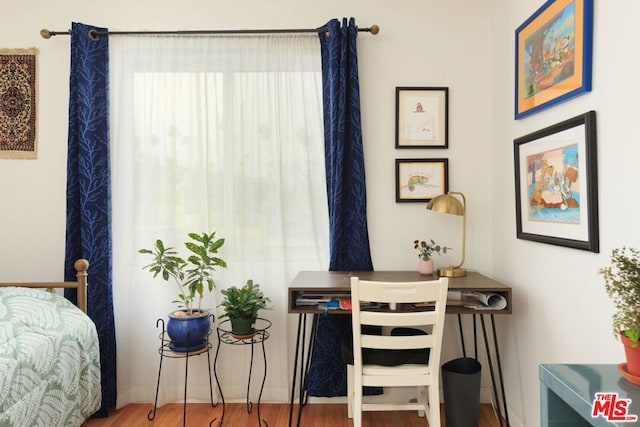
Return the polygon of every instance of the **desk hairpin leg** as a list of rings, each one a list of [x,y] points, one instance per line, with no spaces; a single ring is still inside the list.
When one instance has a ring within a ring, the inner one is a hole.
[[[305,407],[308,402],[308,381],[310,368],[313,361],[313,351],[315,344],[315,339],[316,339],[319,320],[319,314],[314,314],[311,327],[311,331],[307,351],[307,361],[305,369],[304,378],[304,391],[302,403],[301,407]],[[299,426],[300,421],[299,419],[298,424]]]
[[[294,364],[292,377],[291,392],[290,400],[289,417],[289,421],[288,426],[291,427],[292,426],[293,412],[293,408],[295,392],[295,388],[297,376],[297,367],[299,355],[301,344],[301,340],[300,333],[303,328],[303,322],[306,326],[306,316],[303,314],[298,314],[298,322],[296,340],[296,345],[294,359]],[[304,346],[304,343],[301,345]]]
[[[457,316],[458,320],[459,332],[462,350],[463,356],[465,358],[467,357],[465,341],[463,328],[462,315],[458,314]],[[476,317],[475,313],[472,317],[473,321],[473,341],[474,357],[477,361],[478,357],[477,331],[476,321]]]
[[[461,314],[457,314],[458,323],[459,331],[461,342],[463,357],[466,358],[466,350],[464,336],[462,319],[462,315]]]
[[[474,356],[477,361],[478,359],[478,352],[477,333],[477,320],[476,315],[473,315],[473,336],[474,352]]]
[[[299,389],[298,402],[297,426],[300,426],[303,406],[306,405],[308,397],[307,393],[308,375],[312,359],[312,352],[319,318],[318,314],[314,314],[313,318],[311,331],[308,342],[306,337],[307,325],[307,318],[305,313],[300,313],[298,319],[298,324],[296,346],[294,359],[293,376],[291,387],[291,395],[289,413],[289,427],[291,427],[293,422],[293,412],[296,381],[298,378],[298,362],[300,363],[299,368],[299,381],[298,385]]]
[[[495,350],[497,367],[503,407],[504,411],[504,417],[507,427],[510,425],[506,400],[506,394],[504,386],[500,354],[495,324],[495,319],[493,314],[490,314],[490,318],[492,331],[494,348]],[[483,327],[484,330],[484,324]]]
[[[492,359],[485,326],[484,317],[480,315],[482,329],[485,347],[487,358],[487,362],[489,366],[493,392],[494,394],[494,400],[497,406],[497,414],[498,412],[500,426],[502,426],[502,413],[500,403],[498,399],[498,391],[496,385],[495,376]]]
[[[298,359],[300,362],[299,383],[299,389],[297,422],[297,426],[299,426],[301,421],[304,390],[306,381],[305,362],[305,357],[306,329],[307,318],[306,314],[300,314],[299,320],[297,337],[300,350],[300,357],[298,358],[298,345],[296,352],[296,358],[294,366],[294,381],[292,385],[292,392],[291,409],[292,411],[294,401],[293,397],[295,392],[295,377],[297,370]],[[290,412],[289,427],[291,427],[293,418]]]
[[[505,413],[505,418],[507,427],[509,426],[509,420],[506,399],[506,395],[503,378],[501,361],[500,357],[499,348],[497,341],[497,337],[495,323],[494,315],[492,313],[490,316],[491,320],[492,330],[496,352],[496,357],[498,369],[500,375],[499,377],[501,390],[502,392],[503,405]]]
[[[307,391],[308,381],[308,375],[311,363],[313,347],[315,338],[315,334],[317,326],[318,315],[314,313],[312,322],[311,329],[306,350],[305,351],[306,333],[306,315],[305,318],[302,334],[302,351],[300,361],[300,380],[299,387],[298,410],[298,416],[296,426],[299,427],[301,422],[302,412],[303,407],[306,405],[308,397]]]
[[[493,344],[495,352],[502,400],[502,409],[504,409],[504,419],[507,427],[509,426],[509,420],[506,402],[506,396],[503,379],[497,336],[496,332],[494,315],[491,313],[490,318],[492,328],[493,340]],[[498,397],[498,390],[496,384],[494,371],[490,351],[489,340],[488,340],[484,316],[480,315],[481,324],[487,357],[487,360],[489,365],[493,389],[494,391],[494,398],[497,406],[500,426],[503,426],[503,415]]]
[[[509,421],[503,377],[497,335],[495,327],[495,319],[493,314],[489,314],[491,322],[493,339],[493,348],[495,352],[497,367],[497,373],[499,382],[502,401],[502,409],[498,394],[498,389],[496,383],[496,374],[491,354],[491,349],[484,319],[484,315],[472,313],[473,325],[473,345],[476,361],[478,358],[477,328],[477,321],[476,316],[480,317],[483,339],[489,367],[492,384],[493,393],[499,419],[500,426],[504,425],[502,420],[506,421],[506,426],[509,427]],[[463,328],[462,316],[459,313],[458,317],[459,331],[463,353],[463,357],[467,357],[466,355],[465,342]],[[504,419],[502,410],[504,408]]]

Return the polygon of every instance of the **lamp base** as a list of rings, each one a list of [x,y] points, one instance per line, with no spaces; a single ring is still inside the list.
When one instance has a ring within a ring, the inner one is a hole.
[[[467,275],[467,273],[466,269],[460,268],[455,268],[451,266],[447,268],[443,268],[439,270],[439,275],[443,277],[463,277]]]

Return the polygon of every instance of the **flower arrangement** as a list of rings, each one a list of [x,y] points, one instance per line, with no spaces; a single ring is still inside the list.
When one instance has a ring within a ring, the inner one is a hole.
[[[432,258],[434,252],[439,255],[442,253],[446,254],[448,250],[452,250],[452,248],[444,246],[437,245],[432,238],[429,242],[416,240],[414,242],[414,247],[418,252],[418,257],[426,261]]]

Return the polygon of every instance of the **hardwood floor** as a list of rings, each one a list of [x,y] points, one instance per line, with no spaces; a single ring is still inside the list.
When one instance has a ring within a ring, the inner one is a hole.
[[[110,412],[110,416],[106,418],[87,420],[82,427],[105,427],[114,426],[141,427],[146,426],[171,427],[183,425],[183,404],[168,404],[158,408],[153,422],[147,419],[147,415],[152,408],[152,404],[130,404],[118,410]],[[346,404],[308,404],[304,409],[301,423],[301,427],[350,427],[354,424],[347,416]],[[392,426],[413,427],[429,426],[425,419],[418,417],[416,413],[411,411],[363,412],[363,427],[388,427]],[[207,404],[188,404],[186,418],[188,427],[207,426],[214,417],[218,420],[212,425],[217,426],[222,414],[222,405],[213,408]],[[246,410],[246,404],[226,404],[224,426],[237,427],[258,426],[257,409],[255,405],[250,415]],[[288,427],[289,404],[260,404],[260,415],[269,427]],[[479,427],[497,427],[499,424],[492,407],[487,404],[482,404],[480,412]],[[442,423],[444,427],[444,410],[442,406]]]

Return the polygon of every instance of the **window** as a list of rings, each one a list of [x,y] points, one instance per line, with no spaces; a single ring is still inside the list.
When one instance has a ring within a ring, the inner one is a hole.
[[[152,393],[155,372],[139,349],[157,346],[156,320],[171,311],[172,289],[140,269],[146,260],[136,254],[139,248],[151,246],[158,237],[181,246],[188,232],[216,231],[227,240],[220,254],[230,267],[216,277],[217,288],[241,284],[248,279],[258,282],[272,301],[272,309],[263,314],[273,322],[269,348],[287,348],[287,284],[298,270],[326,270],[328,263],[328,219],[325,178],[320,49],[317,37],[290,36],[191,38],[114,37],[110,42],[111,118],[114,273],[114,304],[119,356],[132,362],[119,365],[118,379],[136,389],[148,388]],[[268,391],[286,394],[288,371],[287,358],[272,357],[269,362]],[[219,368],[223,376],[230,370],[222,366],[239,362],[229,357]],[[286,395],[263,396],[267,399],[288,400]],[[127,395],[134,402],[149,396]],[[206,301],[213,310],[217,301]],[[145,295],[143,304],[135,298]]]

